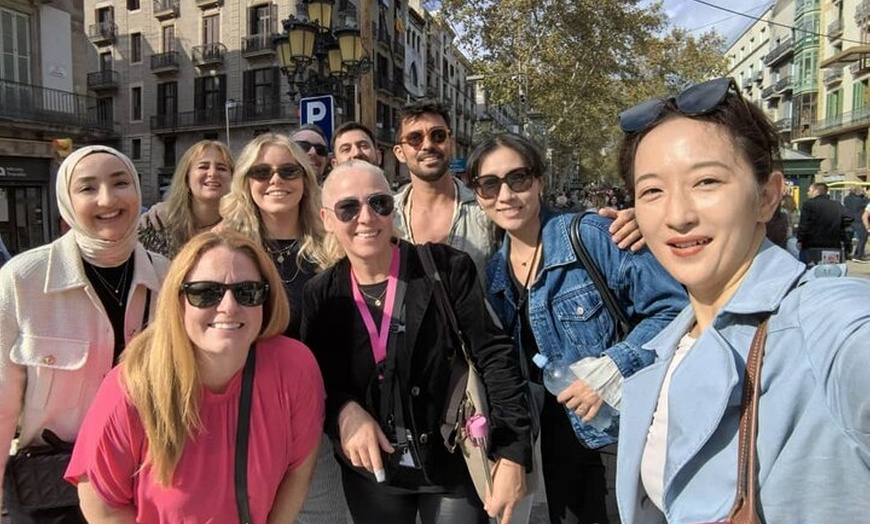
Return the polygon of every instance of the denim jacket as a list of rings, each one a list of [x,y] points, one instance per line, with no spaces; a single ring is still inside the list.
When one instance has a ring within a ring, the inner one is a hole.
[[[725,304],[673,372],[668,393],[668,421],[663,483],[664,514],[650,502],[641,480],[640,469],[647,436],[667,369],[681,337],[691,328],[696,316],[688,307],[666,329],[644,346],[657,353],[657,362],[624,382],[622,419],[616,490],[621,520],[626,524],[715,522],[725,517],[734,501],[737,481],[738,429],[745,363],[759,318],[771,314],[761,370],[757,449],[760,514],[764,522],[795,524],[849,524],[868,521],[870,514],[870,375],[870,283],[866,279],[822,278],[794,287],[804,275],[804,264],[766,240],[734,295]]]
[[[573,251],[568,232],[574,214],[558,214],[542,207],[541,216],[542,261],[540,269],[530,289],[528,298],[530,323],[540,352],[549,358],[559,358],[572,362],[588,357],[610,356],[625,378],[652,363],[656,354],[640,347],[663,329],[687,303],[686,294],[681,285],[671,278],[645,248],[636,254],[620,248],[613,243],[608,228],[612,221],[594,214],[586,214],[581,221],[581,234],[584,244],[627,315],[635,326],[623,342],[616,342],[615,324],[593,282]],[[521,344],[520,322],[515,322],[518,298],[509,273],[509,238],[487,264],[488,299],[505,327],[514,326],[513,336],[516,343]],[[579,439],[589,448],[596,448],[615,442],[619,424],[613,424],[603,433],[585,424],[570,410],[566,410]]]

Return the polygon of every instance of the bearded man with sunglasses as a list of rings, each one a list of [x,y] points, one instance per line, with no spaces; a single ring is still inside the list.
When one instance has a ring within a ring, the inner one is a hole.
[[[395,225],[402,237],[413,243],[420,244],[428,242],[445,243],[468,253],[474,262],[482,281],[486,259],[495,247],[489,231],[489,221],[476,202],[474,192],[449,174],[449,164],[454,152],[455,142],[449,125],[450,117],[444,106],[435,100],[420,100],[408,104],[403,108],[397,133],[398,141],[392,148],[396,158],[408,168],[412,181],[395,196],[397,210]]]

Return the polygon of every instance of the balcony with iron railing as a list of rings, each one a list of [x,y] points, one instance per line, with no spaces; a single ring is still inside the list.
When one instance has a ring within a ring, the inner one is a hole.
[[[834,40],[842,36],[844,24],[842,19],[838,18],[830,23],[827,27],[827,36],[829,40]]]
[[[795,18],[796,18],[806,13],[819,10],[819,0],[797,0],[795,3]]]
[[[87,88],[94,91],[101,91],[116,90],[119,86],[119,72],[112,70],[100,70],[102,71],[89,72],[87,76]]]
[[[180,13],[180,4],[179,0],[154,0],[153,15],[159,20],[163,20],[178,17]]]
[[[863,127],[870,127],[870,107],[864,107],[837,115],[833,115],[814,123],[813,128],[816,135],[823,136],[828,136],[854,130]]]
[[[870,0],[864,0],[856,6],[855,15],[855,19],[856,23],[860,25],[870,17]]]
[[[824,83],[827,85],[841,82],[843,79],[843,69],[838,67],[833,69],[826,69],[823,76]]]
[[[114,125],[111,104],[101,104],[99,98],[28,84],[24,84],[0,79],[0,118],[32,123],[43,127],[47,125],[64,125],[97,129],[103,131],[114,131]]]
[[[784,76],[779,79],[774,85],[774,89],[776,93],[782,94],[792,90],[793,84],[793,80],[791,76]]]
[[[849,65],[849,69],[854,79],[855,78],[862,76],[870,72],[870,59],[865,59],[863,58]]]
[[[775,91],[775,87],[772,85],[764,88],[762,91],[761,95],[763,99],[774,99],[779,97],[779,94]]]
[[[113,43],[117,33],[117,25],[110,22],[99,22],[101,23],[91,24],[88,29],[88,37],[91,42],[96,45],[104,45]]]
[[[191,59],[193,64],[197,66],[209,66],[223,63],[227,50],[224,44],[217,42],[214,42],[192,47],[192,55]]]
[[[793,37],[789,36],[764,56],[763,61],[766,66],[770,67],[783,60],[793,55],[794,47],[794,42]]]
[[[220,6],[223,4],[223,0],[196,0],[196,6],[203,10],[207,9]]]
[[[169,52],[160,53],[151,55],[151,70],[155,73],[171,73],[178,72],[179,68],[179,51],[167,51]]]
[[[776,128],[782,133],[790,133],[792,128],[793,120],[790,116],[785,118],[782,118],[776,121],[775,124]]]
[[[250,58],[267,55],[274,55],[273,37],[277,36],[273,33],[263,34],[251,35],[246,37],[242,37],[242,43],[241,52],[243,56]]]
[[[150,125],[152,132],[159,134],[173,133],[178,131],[193,130],[205,130],[225,128],[227,124],[226,118],[228,113],[230,126],[243,126],[261,123],[279,122],[293,125],[297,122],[296,113],[296,105],[290,102],[282,103],[278,97],[274,99],[258,99],[238,102],[227,110],[225,106],[214,108],[167,114],[158,114],[151,117]]]

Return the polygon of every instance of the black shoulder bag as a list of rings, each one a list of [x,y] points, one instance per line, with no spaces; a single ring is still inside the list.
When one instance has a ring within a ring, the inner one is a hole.
[[[235,466],[234,477],[236,501],[240,524],[251,524],[252,520],[250,513],[247,492],[247,472],[250,414],[255,366],[255,347],[253,343],[248,354],[243,372],[242,387],[240,395],[237,425],[237,432],[235,452]]]
[[[623,340],[632,329],[631,323],[619,304],[613,292],[607,284],[606,280],[584,246],[581,235],[581,222],[586,213],[578,213],[573,217],[569,230],[570,239],[574,253],[589,275],[603,300],[607,309],[614,320],[616,327],[617,337],[619,341]]]

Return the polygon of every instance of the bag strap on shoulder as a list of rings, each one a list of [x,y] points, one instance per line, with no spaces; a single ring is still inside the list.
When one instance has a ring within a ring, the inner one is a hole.
[[[581,222],[586,213],[578,213],[573,217],[569,230],[569,237],[575,254],[589,275],[596,287],[616,325],[617,335],[618,340],[623,340],[631,330],[631,323],[619,303],[600,270],[592,259],[582,240],[581,229]]]
[[[250,421],[250,415],[255,365],[255,345],[251,344],[243,372],[242,385],[240,394],[235,455],[235,468],[234,477],[236,501],[239,519],[241,524],[251,524],[252,520],[247,493],[247,479],[248,449]]]

